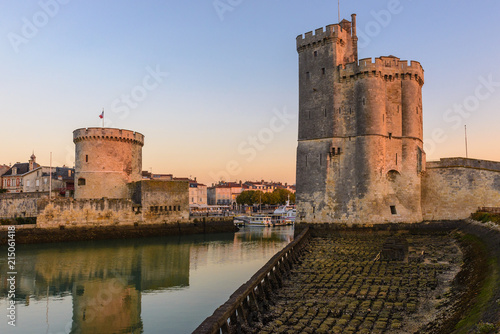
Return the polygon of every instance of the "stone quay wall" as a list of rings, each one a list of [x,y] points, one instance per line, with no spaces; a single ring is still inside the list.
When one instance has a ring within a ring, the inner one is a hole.
[[[192,333],[197,334],[201,334],[229,333],[240,332],[242,326],[248,326],[253,313],[258,313],[262,311],[262,304],[265,304],[270,298],[273,290],[278,289],[282,287],[284,277],[288,276],[292,267],[295,267],[300,257],[309,238],[308,228],[306,227],[295,240],[274,256],[246,283],[233,293],[228,301],[221,306]]]

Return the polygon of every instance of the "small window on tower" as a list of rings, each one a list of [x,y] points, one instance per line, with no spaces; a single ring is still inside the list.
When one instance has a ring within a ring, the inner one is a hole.
[[[83,178],[79,178],[78,180],[78,184],[79,186],[83,186],[86,185],[86,180]]]
[[[306,72],[306,79],[310,79],[310,72]]]
[[[365,105],[366,104],[366,100],[363,96],[362,100],[362,104]]]
[[[397,213],[396,206],[390,206],[391,213],[392,215],[396,215]]]
[[[324,68],[322,68],[322,74],[325,75],[326,71],[326,69]]]
[[[318,53],[317,51],[314,51],[314,57],[317,57]]]
[[[86,159],[85,157],[86,162],[88,162],[88,155],[86,155]]]
[[[389,133],[389,139],[392,139],[392,133]]]

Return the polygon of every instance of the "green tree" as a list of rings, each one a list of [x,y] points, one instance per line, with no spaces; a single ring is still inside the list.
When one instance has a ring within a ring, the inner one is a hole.
[[[257,204],[262,203],[264,194],[262,191],[258,190],[256,192],[255,190],[252,196],[252,204]]]
[[[244,191],[239,195],[237,196],[236,201],[238,204],[243,205],[252,205],[253,203],[252,199],[255,191],[251,190],[247,190],[249,191]]]
[[[277,199],[277,203],[275,204],[285,204],[288,199],[289,195],[290,197],[290,203],[294,203],[295,201],[295,195],[290,191],[286,189],[278,188],[280,189],[274,189],[273,194],[274,192]]]
[[[274,205],[276,205],[278,202],[278,197],[276,193],[276,192],[273,191],[272,193],[265,193],[263,196],[263,204]]]

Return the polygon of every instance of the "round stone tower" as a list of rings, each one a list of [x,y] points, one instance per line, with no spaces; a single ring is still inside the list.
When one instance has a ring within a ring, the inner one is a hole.
[[[136,181],[140,181],[142,177],[142,148],[144,144],[144,135],[128,130],[109,128],[84,128],[73,131],[73,140],[75,144],[75,199],[120,198],[129,198],[129,193],[127,184]]]

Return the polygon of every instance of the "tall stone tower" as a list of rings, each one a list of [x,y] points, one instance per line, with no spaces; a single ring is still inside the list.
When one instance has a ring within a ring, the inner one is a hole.
[[[75,199],[121,198],[129,198],[128,183],[142,180],[142,148],[144,144],[144,136],[140,133],[127,130],[108,128],[84,128],[73,131],[73,140],[75,144]]]
[[[409,222],[421,221],[421,173],[425,165],[422,135],[422,101],[423,69],[418,62],[401,61],[393,56],[357,60],[356,14],[352,14],[352,22],[345,21],[297,37],[297,49],[299,56],[299,126],[297,156],[297,208],[299,221],[315,223],[377,223],[402,221]]]

